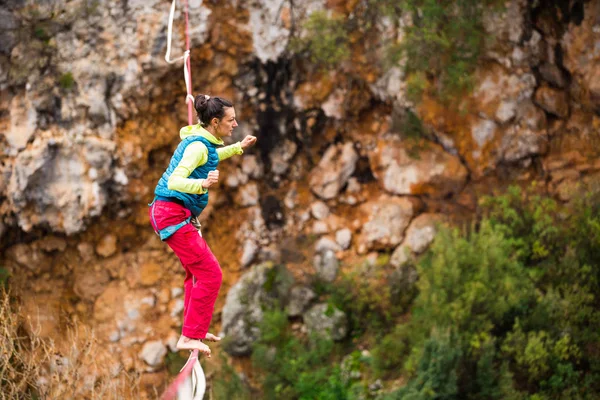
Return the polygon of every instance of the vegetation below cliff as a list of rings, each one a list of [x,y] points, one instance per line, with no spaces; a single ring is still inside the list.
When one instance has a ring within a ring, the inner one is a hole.
[[[321,299],[345,311],[350,319],[350,334],[346,340],[335,342],[327,335],[301,333],[281,309],[269,309],[260,327],[262,338],[254,345],[252,358],[258,386],[250,389],[234,375],[221,374],[215,384],[220,398],[313,399],[553,399],[557,398],[592,399],[600,396],[600,316],[598,299],[600,271],[600,192],[596,189],[567,207],[545,196],[511,187],[508,192],[482,201],[482,217],[461,229],[442,229],[431,247],[415,265],[419,278],[415,295],[395,292],[394,279],[384,261],[366,277],[363,266],[356,266],[364,275],[321,289]]]

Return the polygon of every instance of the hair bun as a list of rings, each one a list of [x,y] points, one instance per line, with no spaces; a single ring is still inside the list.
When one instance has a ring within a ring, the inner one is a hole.
[[[208,105],[208,101],[211,97],[203,94],[200,94],[195,97],[194,104],[196,111],[200,113],[201,111],[202,110],[206,109],[207,105]]]
[[[233,107],[233,104],[227,100],[217,96],[212,97],[201,93],[194,98],[194,105],[197,115],[199,124],[204,127],[208,126],[214,118],[221,120],[225,114],[225,108]]]

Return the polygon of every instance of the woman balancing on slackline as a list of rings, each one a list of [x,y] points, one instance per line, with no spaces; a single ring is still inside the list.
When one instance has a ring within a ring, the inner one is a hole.
[[[183,127],[180,131],[181,142],[176,149],[165,172],[160,179],[155,190],[155,198],[149,209],[151,224],[162,240],[166,242],[179,258],[186,273],[184,284],[184,316],[182,334],[176,346],[180,350],[186,349],[191,350],[196,349],[210,357],[211,350],[202,340],[217,341],[221,339],[208,331],[214,309],[214,305],[222,282],[222,272],[217,260],[201,235],[198,217],[208,203],[208,189],[219,180],[219,172],[216,168],[219,162],[234,155],[243,154],[243,150],[255,144],[256,137],[248,135],[240,142],[224,147],[222,138],[232,135],[233,129],[238,126],[232,103],[222,98],[205,95],[197,95],[194,102],[200,124]]]

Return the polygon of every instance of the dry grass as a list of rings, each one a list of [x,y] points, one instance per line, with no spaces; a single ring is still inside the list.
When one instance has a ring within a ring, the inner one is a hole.
[[[20,316],[18,306],[5,291],[0,288],[0,399],[124,399],[139,398],[138,376],[133,376],[124,371],[115,363],[107,352],[102,350],[89,330],[74,325],[68,331],[62,346],[57,345],[53,340],[41,338],[35,329],[25,329],[28,323]]]

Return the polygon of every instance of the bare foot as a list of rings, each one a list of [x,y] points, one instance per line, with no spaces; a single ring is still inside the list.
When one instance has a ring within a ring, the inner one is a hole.
[[[214,335],[211,333],[207,333],[205,337],[205,341],[206,340],[213,342],[217,342],[221,340],[221,337]]]
[[[196,339],[189,338],[182,335],[177,342],[176,347],[179,350],[191,350],[198,349],[200,353],[202,353],[208,357],[206,358],[211,358],[211,351],[209,347],[200,340]]]

